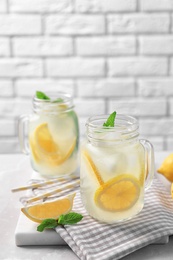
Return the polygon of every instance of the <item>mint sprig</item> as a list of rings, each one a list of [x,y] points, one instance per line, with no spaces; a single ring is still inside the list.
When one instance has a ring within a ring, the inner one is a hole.
[[[63,102],[63,99],[61,98],[59,98],[53,101],[54,103],[58,103]]]
[[[60,216],[58,220],[58,224],[65,225],[69,225],[74,224],[80,221],[81,219],[82,221],[83,216],[80,214],[73,212],[70,213],[63,215],[64,214],[60,215]]]
[[[36,91],[36,96],[38,99],[47,100],[51,100],[50,97],[49,97],[44,93],[40,91]],[[52,101],[55,103],[58,103],[63,102],[65,101],[61,98],[56,98],[58,99]]]
[[[43,229],[50,229],[55,228],[59,225],[69,225],[78,223],[81,219],[82,221],[83,216],[80,214],[75,212],[71,212],[67,214],[64,214],[60,215],[60,216],[57,220],[52,218],[46,219],[45,218],[37,228],[37,231],[42,232],[45,230]]]
[[[48,229],[55,228],[58,224],[56,219],[49,218],[51,219],[44,219],[41,223],[37,228],[37,231],[42,232],[46,227]]]
[[[106,122],[104,122],[103,126],[108,127],[114,127],[115,120],[116,116],[116,111],[112,112],[114,113],[111,113]]]
[[[51,99],[44,93],[40,91],[36,91],[36,96],[38,99],[49,100]]]

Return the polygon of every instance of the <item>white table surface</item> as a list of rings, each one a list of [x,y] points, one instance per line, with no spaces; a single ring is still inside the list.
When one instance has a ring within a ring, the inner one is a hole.
[[[0,260],[37,260],[35,259],[44,260],[77,260],[78,258],[72,251],[68,246],[35,246],[17,247],[15,244],[14,234],[16,226],[20,212],[21,205],[19,201],[20,193],[12,193],[11,188],[24,185],[29,180],[32,173],[32,170],[30,166],[29,159],[27,156],[19,154],[11,155],[7,154],[5,155],[0,155],[0,224]],[[135,252],[121,259],[124,260],[162,260],[160,259],[169,260],[173,260],[173,236],[171,236],[168,244],[162,245],[150,245]],[[166,156],[172,152],[166,151],[168,152],[155,152],[156,169],[158,167]],[[164,181],[166,185],[170,184],[160,175],[158,176]]]

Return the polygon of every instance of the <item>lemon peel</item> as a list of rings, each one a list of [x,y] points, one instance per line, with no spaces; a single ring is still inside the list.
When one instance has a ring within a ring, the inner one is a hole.
[[[94,199],[97,206],[103,209],[104,210],[112,212],[119,212],[127,210],[132,207],[137,201],[139,197],[140,193],[140,184],[138,180],[133,176],[129,174],[123,174],[109,180],[102,185],[96,190]]]
[[[88,168],[89,168],[89,172],[93,172],[92,173],[95,177],[100,185],[104,184],[104,182],[97,168],[92,159],[86,150],[84,151],[83,151],[82,155]]]
[[[48,125],[47,123],[42,123],[44,124],[39,125],[35,130],[33,137],[31,137],[29,141],[32,154],[35,161],[39,163],[39,162],[43,162],[49,165],[50,166],[57,166],[63,163],[70,157],[74,150],[76,145],[76,138],[73,138],[71,145],[67,144],[69,147],[68,151],[65,154],[61,152],[60,148],[57,143],[56,144],[49,130]]]
[[[167,179],[171,182],[173,182],[173,153],[172,153],[166,157],[157,171],[157,172],[161,174]]]
[[[73,206],[73,202],[75,195],[76,194],[72,194],[68,196],[67,197],[49,202],[45,202],[36,204],[32,206],[29,206],[21,208],[21,210],[25,215],[27,217],[31,220],[35,222],[40,223],[45,219],[50,218],[58,219],[60,215],[69,213],[71,210]]]
[[[171,185],[171,196],[173,199],[173,182]]]

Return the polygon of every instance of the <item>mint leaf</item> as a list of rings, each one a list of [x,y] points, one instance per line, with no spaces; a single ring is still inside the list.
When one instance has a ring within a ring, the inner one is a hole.
[[[116,115],[116,111],[112,112],[114,113],[111,113],[107,120],[103,125],[103,126],[108,127],[114,127],[114,124]]]
[[[37,227],[37,231],[41,232],[45,229],[47,228],[48,229],[55,228],[58,224],[57,220],[55,219],[49,218],[51,219],[46,219],[42,221],[40,225]]]
[[[47,95],[42,92],[38,91],[36,91],[36,96],[38,99],[49,100],[51,99],[47,96]]]
[[[69,213],[65,215],[61,215],[58,220],[58,224],[65,225],[75,224],[76,223],[80,221],[81,219],[82,221],[83,216],[80,214],[74,212],[70,212],[72,213]]]
[[[44,219],[38,227],[37,225],[37,231],[42,232],[45,230],[43,229],[50,229],[55,228],[59,225],[67,225],[74,224],[80,221],[83,217],[82,215],[74,212],[72,212],[64,215],[60,215],[60,216],[58,220],[52,218]]]
[[[44,93],[40,91],[36,91],[36,97],[39,99],[46,100],[50,100],[50,97],[49,97]],[[55,103],[63,102],[63,99],[61,98],[59,98],[53,101]]]
[[[63,102],[63,99],[61,98],[59,98],[53,101],[55,103]]]

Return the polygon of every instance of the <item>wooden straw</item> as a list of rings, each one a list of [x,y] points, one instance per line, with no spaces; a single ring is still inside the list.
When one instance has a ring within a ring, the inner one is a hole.
[[[37,183],[25,186],[14,188],[11,190],[13,192],[24,191],[24,190],[37,188],[43,187],[47,185],[51,185],[56,183],[61,182],[72,180],[78,179],[78,177],[74,175],[75,176],[70,176],[68,179],[66,178],[53,179],[48,181],[45,181],[41,183]]]
[[[77,186],[79,185],[80,181],[81,180],[78,180],[76,181],[72,184],[67,185],[63,185],[62,187],[49,192],[45,193],[41,195],[39,195],[30,199],[26,200],[26,203],[31,203],[41,199],[43,199],[47,197],[49,197],[57,193],[62,192],[65,190],[69,189],[73,189]]]

